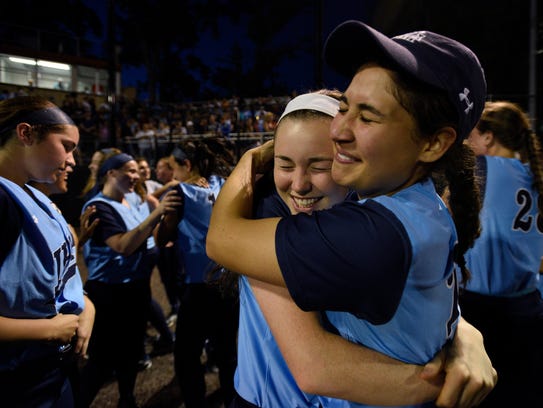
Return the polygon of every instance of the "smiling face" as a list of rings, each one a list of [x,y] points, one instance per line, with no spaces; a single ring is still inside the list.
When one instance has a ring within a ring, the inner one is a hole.
[[[64,169],[59,171],[57,179],[54,183],[50,184],[50,188],[51,194],[62,194],[67,193],[68,189],[68,180],[69,174],[73,172],[73,166],[67,165]]]
[[[67,166],[75,166],[75,161],[73,153],[79,141],[79,132],[77,126],[65,125],[62,131],[58,130],[50,132],[41,140],[37,141],[31,137],[25,153],[29,159],[24,161],[27,165],[28,179],[38,182],[51,183],[55,183],[58,179],[65,176],[65,170]],[[19,126],[25,126],[24,124]]]
[[[149,180],[151,177],[151,170],[149,165],[147,161],[145,160],[139,160],[138,163],[140,178],[143,180]]]
[[[134,191],[136,184],[140,179],[138,163],[134,160],[130,160],[118,169],[109,170],[108,173],[112,179],[111,179],[115,184],[115,188],[120,192],[124,194]]]
[[[417,132],[415,121],[398,102],[391,92],[394,87],[391,72],[375,65],[367,64],[355,75],[344,95],[337,114],[332,122],[331,133],[335,151],[332,173],[333,178],[337,183],[355,189],[361,197],[374,196],[382,194],[390,194],[417,182],[425,174],[418,159],[425,144],[416,138]]]
[[[338,185],[332,180],[331,172],[333,157],[333,149],[330,140],[330,129],[331,117],[292,118],[287,116],[281,122],[276,132],[274,147],[274,180],[276,188],[282,200],[286,203],[293,214],[302,212],[307,213],[317,210],[328,208],[334,204],[343,201],[347,193],[347,189]]]

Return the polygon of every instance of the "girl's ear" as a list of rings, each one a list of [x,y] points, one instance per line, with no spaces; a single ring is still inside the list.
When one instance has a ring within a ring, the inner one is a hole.
[[[494,144],[494,135],[492,131],[485,131],[481,136],[483,140],[485,146],[488,148]]]
[[[33,143],[32,132],[32,128],[30,124],[26,123],[19,123],[16,128],[18,140],[19,139],[23,145],[27,146],[31,146]]]
[[[451,127],[444,127],[435,133],[429,141],[427,141],[421,152],[418,159],[422,162],[430,163],[439,160],[455,142],[457,135],[456,131]]]

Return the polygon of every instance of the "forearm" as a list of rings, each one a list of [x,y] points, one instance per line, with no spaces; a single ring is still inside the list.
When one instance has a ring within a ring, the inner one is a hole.
[[[0,341],[53,341],[57,339],[55,332],[55,327],[52,323],[52,319],[45,318],[37,319],[23,319],[0,317]]]
[[[85,295],[84,298],[85,305],[83,310],[79,316],[79,322],[78,333],[84,333],[90,335],[94,324],[95,314],[95,309],[94,305],[90,299]]]
[[[47,324],[46,319],[17,319],[4,317],[0,317],[0,341],[34,340],[47,340]]]
[[[251,280],[251,285],[276,341],[290,369],[300,388],[305,392],[333,397],[367,404],[386,405],[404,405],[421,403],[435,399],[441,387],[440,381],[434,384],[420,378],[421,366],[406,364],[364,347],[357,345],[326,331],[321,327],[316,314],[303,312],[292,302],[286,290]]]
[[[79,316],[79,325],[77,331],[77,340],[75,348],[75,353],[82,355],[85,355],[87,352],[88,344],[91,336],[94,323],[95,315],[95,309],[94,305],[90,299],[86,296],[84,296],[85,306],[82,312]]]
[[[110,246],[114,250],[124,256],[129,256],[135,252],[150,236],[160,220],[163,212],[160,206],[157,209],[153,210],[145,220],[135,228],[125,233],[116,235],[111,237],[106,240],[106,244]]]

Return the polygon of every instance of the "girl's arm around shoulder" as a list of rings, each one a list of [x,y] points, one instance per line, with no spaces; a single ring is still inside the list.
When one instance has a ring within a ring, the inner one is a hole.
[[[371,405],[404,405],[417,404],[436,399],[442,384],[442,379],[438,378],[427,381],[419,377],[424,367],[404,363],[359,345],[350,342],[335,334],[326,331],[320,324],[317,313],[311,312],[303,312],[295,305],[285,289],[251,280],[252,289],[284,358],[298,385],[304,392],[338,398]]]

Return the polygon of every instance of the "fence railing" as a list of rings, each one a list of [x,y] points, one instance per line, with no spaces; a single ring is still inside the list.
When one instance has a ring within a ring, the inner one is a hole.
[[[146,157],[150,164],[154,164],[162,157],[168,155],[176,144],[188,139],[217,137],[216,133],[205,133],[203,134],[172,134],[166,137],[162,136],[151,136],[146,139],[131,137],[124,137],[122,142],[124,146],[121,147],[124,151],[135,156],[141,156]],[[238,160],[247,149],[262,143],[273,138],[273,132],[232,132],[229,136],[224,138],[234,144],[235,153]]]

